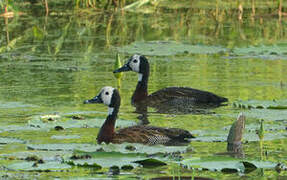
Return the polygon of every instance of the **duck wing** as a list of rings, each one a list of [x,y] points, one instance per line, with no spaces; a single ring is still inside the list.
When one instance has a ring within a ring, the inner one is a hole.
[[[167,144],[171,141],[188,142],[186,139],[188,138],[192,138],[195,136],[191,135],[188,131],[182,129],[174,128],[166,128],[151,126],[140,125],[136,126],[133,126],[121,129],[116,132],[114,137],[113,140],[114,143],[121,143],[125,142],[136,143],[148,144],[152,145],[157,144]]]
[[[196,104],[220,104],[228,101],[228,99],[209,92],[195,89],[187,87],[169,87],[160,90],[153,93],[148,96],[148,101],[154,101],[152,102],[162,103],[176,99],[178,99],[187,100],[195,103]]]

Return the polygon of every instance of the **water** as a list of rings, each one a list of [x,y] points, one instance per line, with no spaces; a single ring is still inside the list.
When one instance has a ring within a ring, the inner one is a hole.
[[[286,29],[286,16],[279,20],[278,16],[268,16],[270,9],[264,4],[256,9],[256,15],[252,17],[252,12],[247,2],[242,22],[237,19],[237,8],[216,9],[215,4],[211,4],[211,8],[197,8],[202,7],[199,3],[195,3],[194,8],[180,8],[174,9],[167,6],[161,6],[153,13],[129,12],[121,12],[111,13],[75,10],[53,10],[48,17],[40,15],[33,9],[26,10],[24,15],[8,19],[1,18],[0,55],[0,115],[0,136],[17,138],[25,140],[26,144],[71,143],[88,143],[95,144],[98,128],[72,128],[59,131],[48,129],[43,131],[21,130],[22,126],[26,126],[31,117],[38,115],[72,113],[79,114],[83,111],[94,111],[89,115],[97,118],[105,119],[107,109],[102,105],[84,105],[83,100],[94,97],[102,87],[107,85],[117,87],[117,81],[113,75],[114,65],[116,54],[119,50],[123,60],[127,60],[130,55],[127,49],[124,54],[120,49],[134,42],[141,42],[158,41],[183,43],[203,46],[202,51],[195,53],[180,53],[176,55],[162,56],[151,55],[147,56],[150,62],[151,72],[149,83],[149,93],[170,86],[185,86],[210,91],[216,94],[229,98],[229,106],[213,109],[216,115],[176,115],[149,113],[149,120],[152,125],[157,126],[183,128],[200,135],[199,131],[220,130],[224,127],[232,124],[238,113],[244,110],[233,107],[232,102],[239,100],[282,100],[287,99],[287,77],[286,44],[287,40]],[[137,82],[137,77],[135,73],[130,72],[123,75],[120,91],[122,100],[119,117],[124,120],[138,122],[136,113],[130,103],[130,99]],[[0,175],[7,173],[12,177],[78,177],[107,177],[99,172],[107,172],[107,168],[97,171],[92,169],[73,167],[70,171],[58,172],[43,172],[37,175],[33,172],[28,172],[24,175],[18,171],[2,171]],[[192,176],[191,171],[186,169],[177,170],[177,166],[165,166],[154,169],[138,168],[118,176],[148,178],[159,176],[158,171],[164,176],[180,175]],[[217,153],[226,152],[226,142],[191,142],[192,152],[182,154],[184,158],[212,156]],[[263,148],[264,154],[263,159],[267,161],[286,163],[286,138],[278,139],[263,142]],[[234,49],[262,45],[267,46],[277,45],[278,49],[269,53],[253,51],[239,56]],[[244,144],[245,157],[252,159],[262,159],[258,142],[249,142]],[[0,146],[0,154],[28,151],[25,144],[14,143]],[[274,170],[258,170],[245,175],[249,177],[257,176],[274,178],[281,176],[286,176],[286,172],[278,173]],[[220,178],[229,177],[237,178],[243,174],[224,174],[220,172],[196,171],[194,175],[199,176]],[[204,47],[214,46],[228,49],[224,52],[212,53],[205,52]],[[281,121],[266,120],[266,125],[286,127],[286,118]],[[51,136],[74,135],[81,138],[69,139],[55,139]],[[0,163],[5,166],[19,161],[6,159],[2,157]],[[247,116],[247,124],[259,124],[258,119]],[[16,131],[6,131],[9,126],[20,126]],[[285,114],[285,109],[277,112]],[[279,130],[284,135],[286,130]],[[148,111],[154,112],[153,108]],[[257,136],[254,131],[253,136]]]

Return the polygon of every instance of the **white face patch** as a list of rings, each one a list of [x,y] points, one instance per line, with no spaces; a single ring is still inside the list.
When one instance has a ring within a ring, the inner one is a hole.
[[[100,94],[101,94],[101,98],[104,104],[108,106],[109,105],[110,105],[112,97],[114,90],[114,88],[109,86],[105,86],[107,87],[103,87]]]
[[[139,73],[140,67],[140,55],[134,54],[136,55],[133,55],[129,63],[129,65],[133,72],[134,71]]]

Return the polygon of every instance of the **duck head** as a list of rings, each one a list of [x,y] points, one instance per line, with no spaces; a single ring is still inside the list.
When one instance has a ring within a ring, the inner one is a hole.
[[[142,73],[142,74],[146,72],[148,67],[149,67],[148,61],[146,57],[142,55],[136,54],[129,58],[128,62],[120,68],[113,71],[115,73],[117,73],[127,71],[133,71],[138,73]]]
[[[102,103],[106,105],[111,108],[119,107],[120,105],[120,96],[118,90],[114,88],[109,86],[104,86],[106,87],[103,87],[98,95],[93,98],[89,100],[85,100],[84,103],[85,104],[98,103]]]

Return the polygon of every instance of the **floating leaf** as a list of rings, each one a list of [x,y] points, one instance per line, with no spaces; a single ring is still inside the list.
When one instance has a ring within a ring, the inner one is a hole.
[[[269,168],[267,169],[275,168],[277,164],[272,162],[264,161],[248,160],[244,160],[235,158],[219,156],[214,156],[216,157],[206,157],[200,158],[186,159],[180,162],[182,164],[188,167],[193,167],[202,169],[206,169],[212,171],[217,171],[234,172],[238,172],[245,173],[250,172],[255,169],[258,168]]]
[[[7,131],[22,131],[35,130],[39,130],[39,128],[31,127],[27,125],[10,125],[6,126],[2,126],[1,125],[0,130],[4,132]]]
[[[81,147],[77,149],[84,152],[95,152],[99,150],[100,149],[105,152],[112,152],[131,153],[140,153],[147,154],[170,153],[181,152],[179,153],[186,152],[188,147],[189,146],[170,146],[158,145],[150,146],[142,144],[131,143],[113,144],[109,143],[111,144],[104,144],[91,146]]]
[[[287,55],[286,57],[287,51],[287,46],[284,44],[277,44],[268,46],[263,45],[259,46],[240,47],[235,47],[232,51],[235,56],[242,56],[246,58],[252,58],[271,59],[283,59],[281,58],[287,59]]]
[[[30,149],[35,150],[40,150],[57,151],[71,151],[76,149],[92,147],[96,145],[86,144],[80,144],[72,143],[68,143],[66,144],[29,144],[26,146]]]
[[[221,129],[215,130],[195,130],[191,132],[198,135],[194,138],[190,140],[192,141],[209,142],[224,142],[227,140],[228,134],[228,129],[230,129],[230,125]],[[286,128],[284,124],[265,124],[265,127],[264,140],[269,140],[282,139],[287,138],[287,133],[284,128]],[[249,124],[245,126],[245,131],[243,136],[243,140],[246,141],[258,141],[260,140],[258,136],[256,135],[256,131],[259,127],[259,124]],[[247,113],[244,114],[248,117]]]
[[[237,172],[244,172],[244,167],[242,163],[241,163],[239,159],[232,158],[228,157],[204,157],[202,158],[185,159],[180,163],[188,167],[193,167],[202,169],[206,169],[212,171],[220,171],[227,168],[230,170],[232,169],[233,170]]]
[[[161,176],[159,177],[151,178],[151,180],[213,180],[215,179],[205,177],[191,176]]]
[[[252,110],[244,111],[244,113],[247,118],[253,118],[257,119],[262,120],[262,119],[266,121],[283,121],[287,120],[287,110],[267,109],[250,109]],[[229,116],[231,117],[235,117],[237,115],[233,114]]]
[[[35,162],[23,162],[15,163],[7,165],[7,168],[12,170],[29,171],[59,171],[71,168],[71,166],[67,164],[61,163],[56,161],[52,161],[50,162],[38,163],[38,164]]]
[[[8,154],[2,154],[0,155],[1,157],[12,158],[18,160],[28,160],[32,158],[30,157],[33,157],[37,159],[41,159],[45,161],[62,161],[62,158],[66,156],[71,156],[72,154],[72,150],[71,152],[65,151],[22,151],[20,152],[16,152]]]
[[[38,116],[31,117],[31,120],[28,121],[28,123],[31,127],[35,127],[45,129],[52,129],[56,127],[57,126],[65,128],[63,129],[72,128],[88,128],[88,127],[92,128],[97,127],[101,127],[105,120],[106,119],[96,119],[98,118],[93,119],[89,118],[79,120],[72,118],[74,117],[63,116],[52,119],[48,118],[42,118]],[[135,122],[126,120],[118,119],[116,122],[116,128],[120,128],[125,127],[136,125],[136,123]],[[51,117],[46,115],[45,117]]]
[[[271,101],[265,100],[248,100],[246,101],[240,100],[235,102],[232,104],[236,107],[246,109],[252,108],[263,109],[287,109],[287,100],[275,100]]]
[[[72,159],[71,158],[64,160],[70,164],[82,166],[93,166],[97,165],[103,167],[112,167],[114,166],[121,167],[119,168],[128,166],[135,167],[139,164],[143,165],[144,167],[149,166],[153,166],[153,167],[165,165],[167,164],[162,161],[157,159],[151,158],[146,157],[146,155],[137,153],[129,153],[129,154],[117,152],[95,152],[91,153],[75,152]]]
[[[194,54],[213,54],[223,52],[227,51],[225,50],[227,49],[218,46],[198,45],[185,44],[176,42],[174,41],[149,41],[147,42],[135,42],[129,45],[119,48],[119,52],[131,54],[135,54],[138,53],[151,56],[165,56],[183,54],[189,53]]]
[[[29,144],[26,146],[30,149],[37,150],[42,150],[57,151],[61,150],[66,151],[77,150],[83,152],[96,152],[100,151],[103,152],[119,152],[128,154],[129,153],[133,153],[152,154],[165,154],[178,152],[183,153],[181,152],[186,152],[188,147],[186,146],[169,146],[157,145],[151,146],[140,144],[132,143],[112,144],[113,143],[107,144],[103,144],[99,145],[95,144],[84,144],[69,143],[65,144]]]
[[[19,143],[25,143],[25,141],[19,139],[7,137],[0,137],[0,144],[4,144]]]

